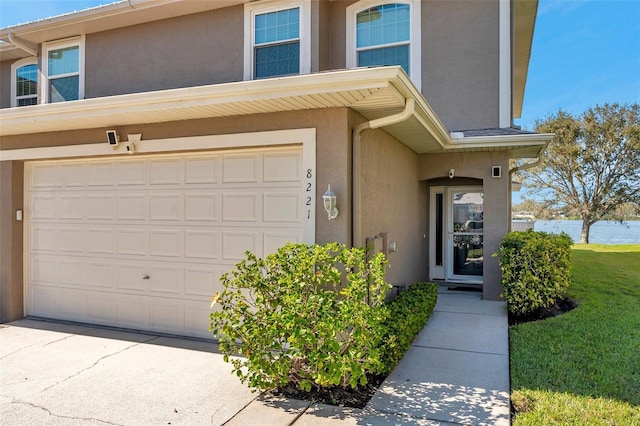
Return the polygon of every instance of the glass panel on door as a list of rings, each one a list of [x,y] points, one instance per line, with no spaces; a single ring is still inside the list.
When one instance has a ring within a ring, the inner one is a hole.
[[[469,279],[474,279],[483,275],[483,192],[457,191],[451,194],[453,231],[452,236],[453,241],[452,248],[452,267],[451,272],[454,278]]]

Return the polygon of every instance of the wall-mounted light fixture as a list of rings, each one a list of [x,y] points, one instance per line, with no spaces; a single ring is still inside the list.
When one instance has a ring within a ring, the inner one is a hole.
[[[337,199],[335,193],[331,189],[329,184],[327,191],[324,193],[323,198],[324,207],[328,215],[328,220],[332,220],[337,218],[339,214],[339,211],[336,205]]]
[[[136,152],[136,147],[139,142],[140,142],[142,134],[128,134],[128,141],[126,147],[127,153],[132,154]]]
[[[452,167],[452,169],[450,169],[448,173],[448,177],[451,179],[453,179],[455,175],[455,171]]]
[[[495,178],[500,178],[501,176],[501,166],[492,166],[492,177]]]

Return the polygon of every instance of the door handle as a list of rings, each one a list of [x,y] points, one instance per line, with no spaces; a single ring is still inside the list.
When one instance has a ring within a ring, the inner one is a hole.
[[[145,275],[141,278],[144,280],[149,280],[150,278],[150,276],[149,275]]]

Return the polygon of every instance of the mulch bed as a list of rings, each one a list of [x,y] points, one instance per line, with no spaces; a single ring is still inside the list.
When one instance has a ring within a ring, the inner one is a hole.
[[[516,316],[509,313],[509,325],[514,325],[541,320],[557,316],[572,310],[578,306],[578,302],[574,299],[568,297],[557,300],[555,304],[548,309],[539,310],[529,315],[523,316]]]
[[[358,408],[364,408],[386,377],[385,375],[377,375],[372,377],[368,377],[368,384],[354,389],[350,387],[342,387],[338,386],[318,389],[312,388],[311,392],[306,392],[299,389],[297,385],[292,384],[270,391],[269,394],[273,396],[311,401],[336,406]]]
[[[342,387],[338,386],[318,389],[312,388],[311,392],[307,392],[300,390],[296,384],[292,384],[269,391],[267,394],[271,396],[311,401],[336,406],[358,408],[363,409],[375,393],[386,377],[385,375],[378,375],[369,378],[369,384],[354,389],[350,387]],[[571,310],[578,306],[578,302],[570,298],[564,298],[557,301],[551,308],[538,311],[531,315],[525,316],[514,316],[509,313],[509,325],[513,325],[555,317]]]

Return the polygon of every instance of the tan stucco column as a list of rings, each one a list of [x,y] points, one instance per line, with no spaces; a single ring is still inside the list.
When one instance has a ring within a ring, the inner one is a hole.
[[[0,322],[6,322],[22,318],[24,315],[23,300],[23,221],[17,221],[15,211],[23,209],[24,162],[15,161],[1,161],[0,166]]]

